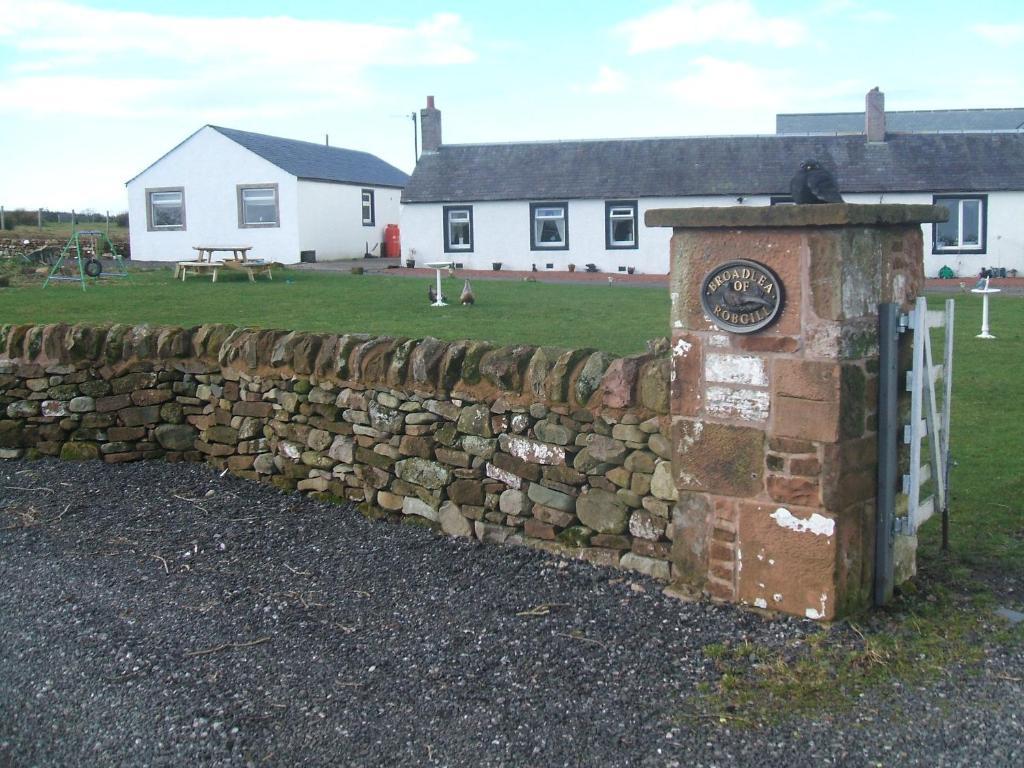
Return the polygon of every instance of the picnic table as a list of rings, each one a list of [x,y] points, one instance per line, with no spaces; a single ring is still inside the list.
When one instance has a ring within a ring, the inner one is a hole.
[[[212,262],[214,253],[219,252],[230,252],[234,261],[246,262],[248,252],[252,250],[252,246],[216,246],[200,245],[198,246],[193,246],[193,250],[198,252],[198,261]]]
[[[217,273],[220,268],[241,269],[247,273],[250,281],[255,282],[256,274],[266,274],[272,281],[272,264],[261,260],[248,259],[248,253],[253,246],[222,245],[198,245],[192,247],[197,253],[197,259],[193,261],[183,261],[176,264],[174,275],[175,279],[180,276],[183,282],[189,273],[200,274],[211,273],[213,282],[217,282]],[[214,254],[219,252],[230,253],[232,257],[217,261],[213,261]]]

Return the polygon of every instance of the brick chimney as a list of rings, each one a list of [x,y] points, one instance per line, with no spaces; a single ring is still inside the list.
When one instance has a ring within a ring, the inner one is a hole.
[[[442,143],[441,111],[434,107],[434,96],[427,96],[427,107],[420,111],[422,146],[422,152],[436,152]]]
[[[886,123],[884,101],[884,95],[877,86],[866,94],[865,103],[865,131],[868,142],[884,142],[886,137]]]

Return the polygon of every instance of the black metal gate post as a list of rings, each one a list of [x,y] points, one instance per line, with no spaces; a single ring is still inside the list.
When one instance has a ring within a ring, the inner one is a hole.
[[[897,458],[898,432],[898,367],[899,307],[892,303],[879,304],[879,391],[878,414],[878,484],[876,517],[873,600],[876,606],[884,605],[892,598],[894,579],[894,523],[898,470]]]

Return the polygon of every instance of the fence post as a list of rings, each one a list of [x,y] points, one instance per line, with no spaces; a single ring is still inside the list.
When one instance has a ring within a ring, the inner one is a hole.
[[[0,230],[5,230],[5,218],[4,207],[0,205]]]
[[[38,226],[39,230],[43,230],[43,212],[42,214],[43,209],[39,208],[37,213],[38,221]]]

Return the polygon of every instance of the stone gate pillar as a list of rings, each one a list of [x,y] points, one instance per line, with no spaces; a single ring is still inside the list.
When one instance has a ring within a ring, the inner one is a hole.
[[[878,355],[877,304],[896,301],[908,309],[923,287],[922,222],[944,220],[946,210],[932,206],[838,205],[662,209],[646,213],[647,226],[672,226],[671,276],[673,468],[679,499],[674,515],[673,565],[679,578],[704,587],[716,598],[818,619],[831,619],[871,604],[876,486],[876,415]]]

